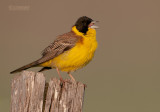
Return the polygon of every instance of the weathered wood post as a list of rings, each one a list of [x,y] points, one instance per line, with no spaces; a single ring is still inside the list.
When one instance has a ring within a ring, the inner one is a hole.
[[[14,77],[14,79],[12,81],[11,101],[11,112],[82,112],[83,98],[85,89],[85,85],[79,82],[72,82],[71,80],[67,80],[63,83],[61,83],[59,79],[54,78],[50,79],[49,83],[47,83],[46,84],[44,75],[41,73],[30,72],[28,71],[24,71],[19,75]]]

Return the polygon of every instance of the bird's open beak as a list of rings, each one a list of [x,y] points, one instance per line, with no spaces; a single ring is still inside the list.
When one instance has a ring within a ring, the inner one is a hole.
[[[91,28],[95,29],[100,28],[94,24],[100,21],[92,21],[89,26]]]

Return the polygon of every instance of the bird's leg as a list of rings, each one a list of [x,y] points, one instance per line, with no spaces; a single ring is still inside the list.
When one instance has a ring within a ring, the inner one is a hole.
[[[73,81],[76,82],[75,78],[68,72],[68,74]]]
[[[60,78],[60,81],[63,82],[64,82],[64,81],[60,73],[58,68],[56,68],[58,74]]]

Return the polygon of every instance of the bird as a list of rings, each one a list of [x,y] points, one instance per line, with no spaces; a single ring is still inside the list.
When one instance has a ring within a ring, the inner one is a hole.
[[[17,69],[9,73],[13,74],[27,69],[33,67],[42,67],[42,68],[39,72],[45,71],[51,69],[56,69],[57,72],[61,81],[63,81],[63,79],[60,73],[60,71],[65,72],[70,76],[71,80],[75,81],[75,78],[70,74],[73,72],[87,65],[92,59],[93,58],[98,45],[96,38],[96,29],[99,28],[99,27],[94,24],[98,22],[86,16],[81,16],[83,17],[79,17],[73,26],[72,25],[71,31],[68,32],[58,36],[56,38],[51,44],[42,51],[41,58]]]

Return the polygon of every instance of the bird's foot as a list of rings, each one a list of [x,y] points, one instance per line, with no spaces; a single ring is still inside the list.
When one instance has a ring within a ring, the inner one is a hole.
[[[75,83],[76,83],[76,81],[74,77],[69,73],[68,74],[70,77],[72,82]]]
[[[62,79],[64,78],[60,77],[61,86],[64,86],[66,81]]]

